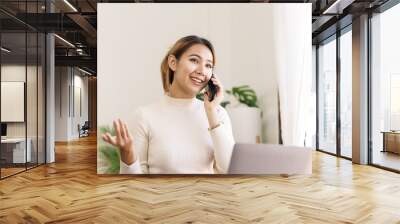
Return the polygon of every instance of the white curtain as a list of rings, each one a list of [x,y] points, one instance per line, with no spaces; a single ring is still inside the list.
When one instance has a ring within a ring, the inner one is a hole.
[[[278,87],[280,104],[281,130],[283,144],[288,145],[304,146],[306,135],[307,126],[310,122],[314,122],[315,116],[310,116],[310,109],[313,102],[312,92],[312,71],[311,67],[312,45],[311,39],[312,35],[311,30],[311,4],[309,4],[307,10],[299,11],[301,10],[278,10],[274,11],[274,30],[273,34],[277,43],[276,46],[280,46],[285,45],[285,48],[275,49],[276,55]],[[305,24],[309,24],[309,26],[295,26],[292,24]]]

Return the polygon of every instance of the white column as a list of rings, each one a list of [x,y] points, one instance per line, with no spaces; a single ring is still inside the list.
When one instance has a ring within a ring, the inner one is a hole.
[[[352,93],[353,97],[352,104],[352,162],[359,164],[368,164],[368,38],[368,15],[361,15],[361,16],[353,20],[352,29],[353,32],[352,37],[352,71],[353,75],[352,84]]]
[[[55,65],[55,57],[54,50],[55,46],[54,41],[54,35],[50,33],[46,37],[46,59],[47,63],[46,80],[47,89],[46,96],[46,104],[47,102],[46,111],[46,147],[46,163],[51,163],[55,161],[55,148],[54,144],[55,124]]]
[[[54,143],[55,127],[55,45],[54,34],[50,33],[46,35],[46,163],[51,163],[55,162],[55,147]],[[54,5],[50,1],[46,1],[46,12],[54,12]]]

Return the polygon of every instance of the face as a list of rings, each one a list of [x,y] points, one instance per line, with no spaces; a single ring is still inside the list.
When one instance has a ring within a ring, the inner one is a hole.
[[[199,92],[204,88],[211,77],[212,73],[213,65],[213,56],[211,51],[205,46],[201,44],[197,44],[192,46],[182,54],[180,59],[178,61],[174,56],[170,56],[169,64],[170,68],[174,71],[174,79],[171,88],[178,88],[181,93],[185,95],[195,96]]]

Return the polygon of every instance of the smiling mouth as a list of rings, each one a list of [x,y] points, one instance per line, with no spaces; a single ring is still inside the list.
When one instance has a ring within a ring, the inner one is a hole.
[[[194,77],[190,77],[190,78],[195,85],[202,86],[204,82],[205,81],[203,81],[200,79]]]

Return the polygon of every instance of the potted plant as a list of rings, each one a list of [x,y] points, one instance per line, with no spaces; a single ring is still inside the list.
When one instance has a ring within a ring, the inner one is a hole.
[[[247,85],[233,87],[225,92],[228,94],[229,103],[225,107],[229,115],[231,120],[234,137],[236,142],[247,143],[261,143],[261,109],[259,108],[257,95],[254,90]]]
[[[254,90],[247,85],[243,85],[241,86],[235,86],[230,89],[226,90],[228,100],[222,102],[221,105],[223,107],[227,110],[231,120],[234,137],[236,142],[247,143],[261,143],[261,109],[259,108],[257,95]],[[198,99],[203,100],[203,96],[201,92],[197,96]]]
[[[98,147],[99,158],[98,169],[98,173],[111,174],[117,174],[119,173],[120,165],[120,156],[118,148],[104,142],[101,137],[100,137],[98,141],[99,146]],[[114,136],[116,134],[115,133],[114,129],[109,127],[110,126],[101,126],[100,129],[100,136],[108,132],[109,133]]]

